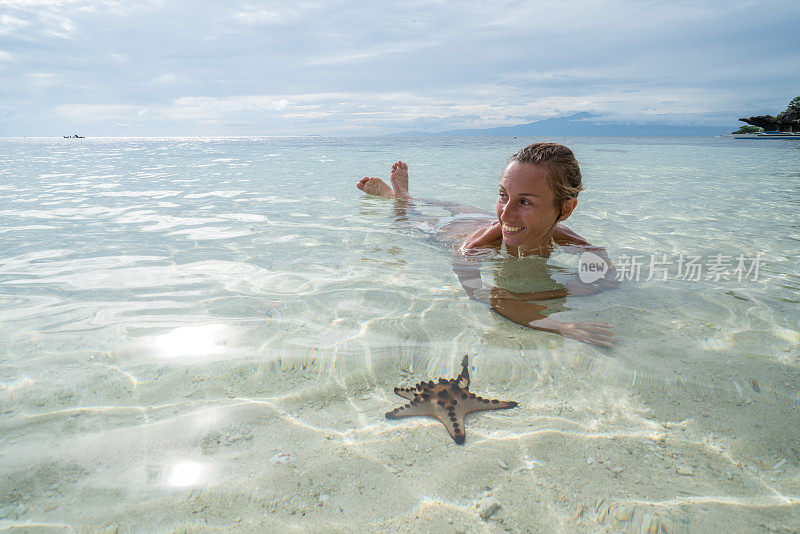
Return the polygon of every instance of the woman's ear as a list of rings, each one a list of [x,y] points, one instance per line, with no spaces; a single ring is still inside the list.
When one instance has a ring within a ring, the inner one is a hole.
[[[561,209],[562,214],[558,221],[566,220],[571,214],[577,205],[577,198],[570,198],[563,202]]]

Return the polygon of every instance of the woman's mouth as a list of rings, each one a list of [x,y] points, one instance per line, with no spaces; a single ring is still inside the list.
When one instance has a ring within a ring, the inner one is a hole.
[[[512,226],[505,224],[507,223],[502,223],[502,228],[504,232],[512,234],[520,231],[525,228],[524,227],[518,226]]]

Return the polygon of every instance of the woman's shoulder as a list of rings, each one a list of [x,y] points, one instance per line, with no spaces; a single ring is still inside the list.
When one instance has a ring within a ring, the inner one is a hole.
[[[560,223],[556,225],[553,235],[553,239],[556,244],[562,246],[568,245],[587,246],[591,246],[589,242],[573,231]]]

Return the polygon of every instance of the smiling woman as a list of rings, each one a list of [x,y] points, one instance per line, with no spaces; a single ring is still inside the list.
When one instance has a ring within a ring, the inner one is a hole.
[[[577,196],[583,188],[580,168],[571,150],[565,146],[553,143],[537,143],[528,146],[512,156],[501,177],[496,207],[497,217],[502,233],[501,243],[507,247],[512,254],[518,257],[530,254],[548,255],[548,250],[553,241],[556,224],[568,218],[577,205]],[[476,241],[467,240],[461,248],[476,248],[484,246],[498,245],[495,233],[479,233],[482,238]],[[574,235],[563,244],[574,244],[589,245],[583,239]]]
[[[604,249],[592,246],[584,239],[559,223],[567,219],[577,206],[577,196],[583,188],[580,167],[569,147],[553,143],[534,143],[513,155],[501,176],[496,206],[496,219],[476,208],[438,201],[413,199],[409,193],[407,165],[401,161],[393,164],[390,175],[391,187],[379,178],[365,177],[357,183],[357,187],[368,194],[396,199],[396,213],[402,220],[423,221],[432,227],[437,238],[459,249],[453,256],[453,268],[463,288],[472,299],[487,303],[498,313],[521,325],[556,333],[585,342],[606,346],[610,345],[613,336],[610,325],[600,322],[561,322],[542,315],[549,307],[535,302],[591,294],[616,285],[614,269]],[[591,251],[606,262],[609,268],[604,277],[589,285],[576,280],[566,284],[556,284],[541,270],[527,273],[530,278],[537,278],[550,288],[531,292],[512,292],[505,288],[484,285],[480,272],[480,262],[486,258],[485,252],[493,250],[517,259],[527,256],[549,256],[556,244],[566,252],[577,253]],[[443,206],[451,212],[451,218],[432,218],[421,215],[414,207],[426,205]]]

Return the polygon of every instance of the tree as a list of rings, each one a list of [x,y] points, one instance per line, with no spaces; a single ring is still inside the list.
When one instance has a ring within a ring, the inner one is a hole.
[[[775,117],[780,121],[785,121],[796,120],[800,119],[800,96],[793,99],[789,104],[787,108]]]
[[[763,128],[757,126],[749,125],[744,125],[738,130],[731,133],[734,134],[738,134],[755,133],[764,132]]]

